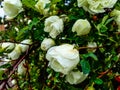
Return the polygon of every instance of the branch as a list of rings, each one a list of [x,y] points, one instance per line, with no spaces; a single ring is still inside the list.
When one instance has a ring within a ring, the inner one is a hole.
[[[4,80],[3,81],[0,86],[0,90],[4,90],[5,86],[6,88],[7,83],[12,75],[16,70],[18,66],[25,58],[28,54],[29,49],[28,49],[25,54],[25,55],[21,57],[17,60],[16,61],[16,62],[13,66],[13,68],[9,75],[8,74],[8,78]],[[18,62],[17,63],[17,61],[18,61]]]
[[[119,60],[114,63],[110,68],[103,72],[102,71],[98,77],[99,78],[101,78],[105,75],[110,72],[113,67],[120,61],[120,57]]]
[[[101,78],[109,72],[112,68],[109,69],[106,70],[106,71],[99,73],[101,74],[97,77],[100,78]]]
[[[92,49],[103,48],[103,46],[98,46],[100,47],[80,47],[76,48],[79,50],[84,49]]]

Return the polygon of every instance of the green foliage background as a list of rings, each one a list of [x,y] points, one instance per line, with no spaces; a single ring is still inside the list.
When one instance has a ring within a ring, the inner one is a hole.
[[[20,43],[19,42],[25,39],[31,38],[33,42],[33,43],[30,47],[30,51],[29,49],[28,54],[26,57],[28,70],[25,76],[18,76],[16,72],[11,76],[17,80],[17,86],[18,90],[85,90],[88,86],[92,86],[93,85],[96,90],[116,90],[116,89],[118,85],[117,81],[115,81],[116,73],[120,73],[120,61],[118,57],[117,56],[120,52],[120,37],[118,32],[117,34],[117,26],[115,22],[111,16],[110,15],[110,11],[105,10],[107,11],[104,13],[100,14],[92,15],[85,11],[81,8],[78,8],[76,0],[71,0],[71,1],[70,5],[66,6],[64,4],[65,0],[51,0],[52,4],[47,7],[52,7],[53,4],[56,4],[57,14],[59,16],[65,13],[68,17],[64,24],[64,31],[55,39],[54,40],[56,41],[56,45],[59,45],[65,43],[73,44],[74,43],[78,45],[80,47],[75,47],[79,50],[80,54],[80,59],[81,59],[77,67],[85,73],[89,73],[89,75],[87,79],[83,82],[77,85],[70,85],[69,83],[65,82],[65,78],[64,77],[63,78],[61,73],[54,72],[51,68],[48,67],[48,62],[45,58],[45,56],[46,52],[45,52],[40,49],[40,45],[42,41],[45,37],[49,37],[48,33],[44,32],[44,22],[47,17],[45,17],[38,12],[35,8],[34,5],[36,4],[37,0],[22,0],[24,11],[21,13],[14,19],[10,21],[5,21],[4,24],[8,24],[8,26],[5,31],[1,31],[0,33],[1,39],[1,43],[7,41]],[[76,33],[73,33],[71,29],[76,20],[81,19],[86,19],[86,18],[90,21],[92,28],[89,34],[84,36],[76,36]],[[97,49],[95,53],[89,53],[88,54],[86,45],[87,47],[88,42],[96,42],[98,46],[96,49]],[[120,1],[118,0],[118,1],[114,8],[116,8],[120,11]],[[0,75],[0,79],[5,80],[7,79],[7,75],[6,73],[4,77]],[[10,70],[12,70],[12,66],[8,64],[8,65],[4,66],[4,68],[10,68]],[[23,20],[26,18],[27,20],[31,20],[33,21],[28,24],[26,23],[28,22]],[[15,27],[17,27],[20,31],[16,31]],[[0,54],[2,55],[3,50],[0,50]],[[3,76],[3,71],[0,71],[0,72]],[[94,19],[94,16],[98,17],[96,18],[98,19]],[[51,75],[50,79],[47,75]],[[66,37],[63,40],[62,37]],[[84,47],[86,48],[81,48]]]

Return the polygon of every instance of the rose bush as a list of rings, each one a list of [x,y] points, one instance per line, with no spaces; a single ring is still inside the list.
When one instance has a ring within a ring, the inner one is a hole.
[[[3,0],[0,2],[2,5],[0,8],[1,13],[0,14],[0,90],[29,90],[86,90],[90,89],[107,90],[115,90],[119,88],[119,83],[116,79],[117,76],[120,76],[120,36],[119,38],[120,32],[119,33],[120,25],[120,0]]]

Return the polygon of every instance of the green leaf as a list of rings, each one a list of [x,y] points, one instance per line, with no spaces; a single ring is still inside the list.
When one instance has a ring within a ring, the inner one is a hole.
[[[66,86],[69,88],[66,90],[83,90],[83,89],[79,87],[80,88],[75,87],[71,85],[72,86]]]
[[[56,78],[59,77],[60,73],[56,72],[55,75]]]
[[[32,9],[36,11],[35,6],[36,3],[35,0],[22,0],[22,3],[27,7]]]
[[[118,56],[114,56],[113,59],[114,61],[118,61],[119,59],[119,57]]]
[[[44,9],[45,9],[49,8],[51,4],[50,3],[46,4],[46,5]]]
[[[103,80],[99,78],[97,78],[93,81],[97,84],[100,85],[103,83]]]
[[[3,70],[0,70],[0,80],[3,80],[3,76],[4,72]]]
[[[12,66],[9,64],[3,64],[5,65],[1,65],[0,68],[8,68]]]
[[[101,32],[102,33],[107,31],[108,30],[107,26],[103,25],[101,25],[100,33]]]
[[[25,34],[29,29],[29,27],[27,26],[25,27],[18,32],[18,36],[17,34],[16,40],[19,40],[24,38]]]
[[[39,20],[38,18],[33,18],[32,22],[29,24],[29,30],[31,30],[33,26],[36,26],[38,24]]]
[[[85,60],[81,60],[80,63],[82,68],[82,72],[85,74],[88,74],[90,71],[90,67],[89,62]]]
[[[51,0],[52,4],[54,4],[61,1],[62,0]]]
[[[97,56],[93,53],[86,53],[88,54],[84,54],[83,57],[86,58],[90,57],[97,61],[98,60]]]
[[[2,56],[4,52],[4,50],[1,46],[0,48],[0,55]],[[0,42],[0,44],[1,44],[1,43]]]
[[[109,24],[110,22],[114,20],[114,18],[112,18],[108,19],[105,23],[105,25]]]
[[[47,86],[46,86],[44,90],[51,90],[51,88]]]
[[[106,24],[105,23],[108,18],[108,15],[104,16],[102,20],[102,24]]]
[[[70,20],[77,20],[78,18],[78,17],[74,15],[70,15],[68,16]]]

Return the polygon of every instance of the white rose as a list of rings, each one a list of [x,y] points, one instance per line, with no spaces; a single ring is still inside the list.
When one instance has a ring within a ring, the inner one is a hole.
[[[21,54],[21,49],[19,45],[16,45],[16,46],[12,52],[8,53],[8,58],[12,60],[15,60],[19,58]]]
[[[23,60],[18,66],[18,71],[17,69],[18,75],[25,75],[27,68],[24,67],[25,63],[26,65],[25,60]]]
[[[41,45],[41,49],[44,51],[46,51],[51,47],[55,45],[55,44],[54,40],[50,38],[46,38],[42,41]]]
[[[35,5],[35,6],[39,11],[40,13],[44,15],[48,15],[49,9],[50,8],[45,8],[48,3],[49,5],[50,1],[51,0],[39,0]]]
[[[30,39],[26,39],[22,41],[21,44],[18,44],[21,49],[22,52],[25,52],[29,47],[30,44],[31,46],[32,42]]]
[[[14,43],[9,42],[5,42],[3,43],[2,43],[1,47],[3,48],[1,49],[10,50],[14,49],[15,45]]]
[[[7,15],[7,19],[12,19],[18,15],[22,10],[23,12],[22,4],[20,0],[4,0],[2,4],[3,5],[3,9],[6,15]]]
[[[95,52],[96,50],[95,46],[96,48],[97,46],[96,42],[88,42],[88,43],[87,47],[91,47],[90,48],[86,50],[89,52]]]
[[[66,81],[70,83],[71,84],[78,84],[82,82],[87,78],[88,74],[84,74],[83,72],[77,71],[71,71],[70,73],[66,75]]]
[[[64,28],[63,22],[64,21],[57,16],[52,16],[48,18],[45,20],[45,26],[44,30],[45,32],[49,32],[49,34],[52,38],[56,38],[56,36],[60,34],[62,31],[63,33],[63,26]]]
[[[77,67],[76,66],[79,62],[80,58],[79,57],[79,53],[77,49],[75,49],[73,45],[68,44],[64,44],[59,46],[54,46],[52,47],[47,51],[46,58],[49,62],[49,65],[54,71],[63,73],[64,74],[68,74],[70,70],[71,71],[73,68]]]
[[[78,7],[84,7],[82,8],[92,14],[101,13],[105,12],[105,8],[113,8],[113,7],[117,1],[118,0],[77,0],[78,4]]]
[[[91,26],[87,19],[80,19],[76,21],[73,26],[72,29],[73,32],[77,32],[78,37],[79,36],[88,34],[90,32]]]

